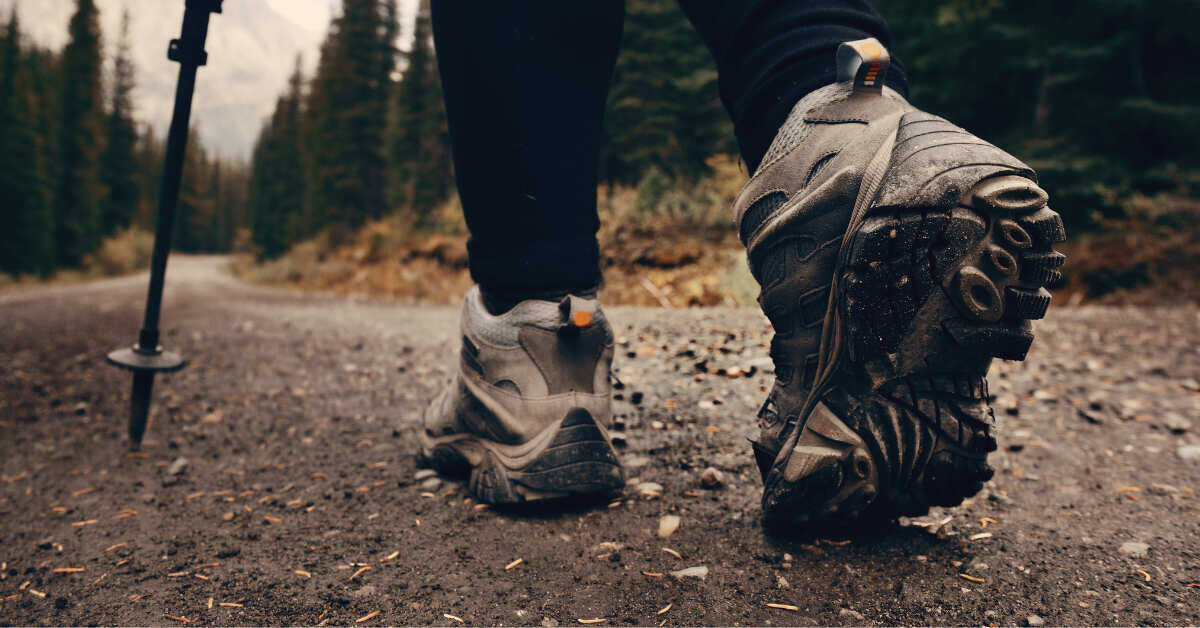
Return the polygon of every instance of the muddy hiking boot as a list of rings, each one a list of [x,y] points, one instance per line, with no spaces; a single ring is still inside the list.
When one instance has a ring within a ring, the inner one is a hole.
[[[883,520],[922,514],[932,505],[953,506],[977,492],[994,474],[985,457],[997,447],[985,376],[993,358],[1023,360],[1033,338],[1029,321],[1044,316],[1051,297],[1044,286],[1058,279],[1064,256],[1050,248],[1065,239],[1064,227],[1028,165],[943,119],[916,109],[883,84],[889,53],[874,38],[843,44],[838,53],[839,82],[808,95],[796,105],[734,207],[753,274],[762,287],[759,302],[775,330],[771,348],[777,379],[758,415],[760,435],[752,447],[765,484],[762,502],[765,522],[772,526]]]
[[[570,295],[558,301],[526,300],[499,316],[487,312],[478,286],[467,293],[461,316],[462,345],[458,371],[450,385],[436,398],[426,412],[419,438],[423,462],[446,475],[469,475],[469,491],[483,503],[504,504],[616,491],[624,487],[624,476],[606,430],[612,411],[610,375],[613,356],[613,332],[595,300]]]

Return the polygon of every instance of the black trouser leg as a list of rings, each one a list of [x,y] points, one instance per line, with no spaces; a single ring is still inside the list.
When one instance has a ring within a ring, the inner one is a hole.
[[[596,286],[601,278],[598,260],[596,198],[598,159],[603,113],[620,40],[624,9],[624,0],[547,0],[464,2],[434,0],[432,7],[433,29],[449,124],[457,183],[471,237],[468,246],[472,277],[487,293],[529,295],[582,290]]]
[[[796,102],[809,92],[836,81],[835,53],[840,42],[875,37],[890,49],[890,37],[883,19],[868,0],[678,0],[712,52],[718,67],[721,98],[732,118],[742,155],[751,172],[755,170],[783,122]],[[907,94],[907,84],[902,67],[892,51],[892,63],[885,83],[902,94]]]

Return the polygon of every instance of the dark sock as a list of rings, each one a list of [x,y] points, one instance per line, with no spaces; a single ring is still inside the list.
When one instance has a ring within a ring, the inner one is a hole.
[[[482,287],[480,291],[484,306],[491,315],[496,316],[504,314],[523,301],[534,299],[550,301],[558,301],[569,295],[590,299],[597,299],[598,287],[581,290],[537,292],[537,293],[493,291]]]

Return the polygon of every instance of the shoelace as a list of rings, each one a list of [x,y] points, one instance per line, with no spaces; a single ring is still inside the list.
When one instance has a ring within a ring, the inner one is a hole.
[[[817,375],[802,406],[794,429],[781,448],[780,452],[792,449],[817,402],[825,392],[825,388],[839,365],[843,341],[841,316],[837,304],[840,288],[840,272],[848,258],[852,237],[864,221],[867,211],[877,192],[890,159],[898,130],[893,130],[875,154],[865,171],[850,219],[839,250],[839,258],[832,281],[822,328],[822,334],[818,354]]]

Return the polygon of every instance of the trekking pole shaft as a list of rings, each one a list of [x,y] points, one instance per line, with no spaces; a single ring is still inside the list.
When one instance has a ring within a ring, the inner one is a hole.
[[[208,28],[209,12],[196,10],[189,7],[185,12],[182,38],[172,42],[171,54],[180,64],[173,115],[168,137],[160,190],[155,239],[144,322],[139,338],[139,349],[149,352],[156,351],[158,346],[161,303],[168,255],[170,251],[174,218],[176,212],[189,131],[189,126],[197,69],[204,61],[203,50]]]

